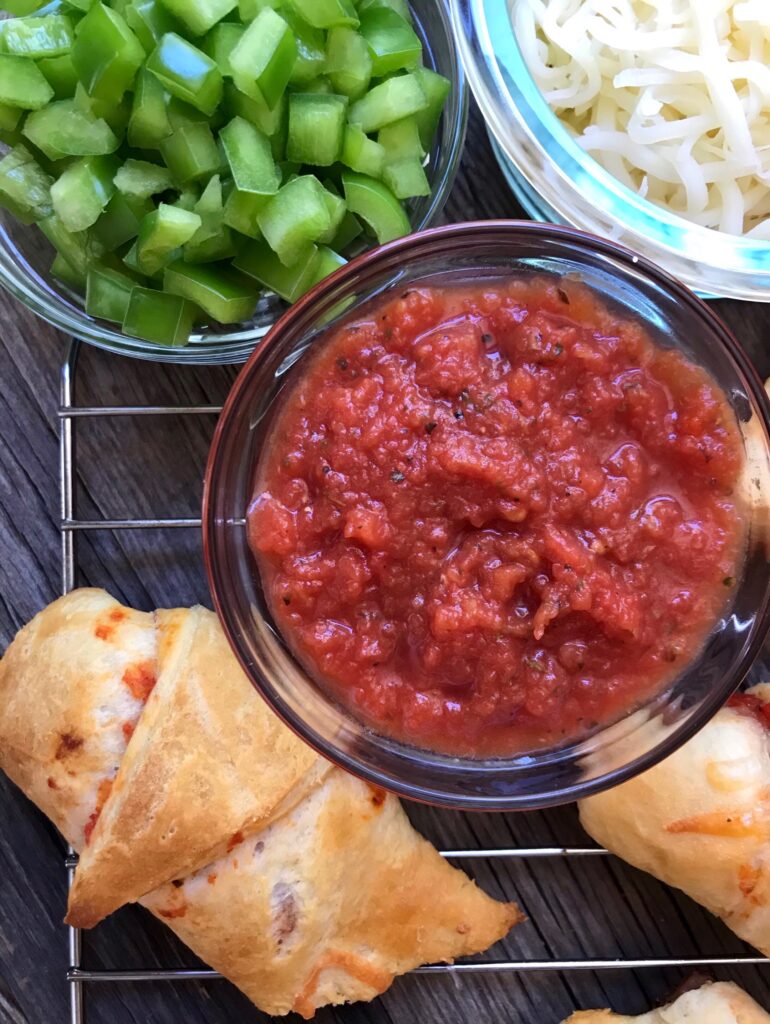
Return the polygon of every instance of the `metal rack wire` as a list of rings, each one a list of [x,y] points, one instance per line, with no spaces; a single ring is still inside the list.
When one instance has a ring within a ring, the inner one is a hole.
[[[61,371],[59,416],[60,424],[60,461],[62,590],[65,594],[77,585],[77,536],[80,532],[155,529],[197,529],[202,525],[198,518],[168,518],[83,520],[78,517],[76,495],[77,463],[75,437],[77,420],[118,417],[173,416],[217,416],[222,409],[217,406],[79,406],[75,404],[75,387],[80,343],[72,340]],[[770,963],[765,957],[756,954],[736,957],[670,957],[481,961],[423,966],[412,973],[423,975],[445,974],[458,975],[474,974],[635,970],[673,968],[697,969],[730,966],[746,966]],[[222,977],[214,971],[197,969],[135,970],[92,970],[85,967],[82,932],[70,927],[68,931],[68,958],[67,981],[70,987],[70,1024],[86,1024],[86,991],[90,986],[104,983],[210,981]],[[485,859],[524,860],[607,857],[607,850],[585,847],[534,847],[530,848],[456,849],[440,851],[445,858],[460,861]],[[65,863],[70,885],[77,865],[77,856],[70,849]]]

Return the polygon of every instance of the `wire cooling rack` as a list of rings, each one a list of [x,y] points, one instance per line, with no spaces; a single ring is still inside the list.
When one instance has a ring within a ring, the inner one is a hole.
[[[85,520],[78,517],[75,482],[77,477],[76,428],[77,420],[123,417],[203,416],[215,417],[222,411],[220,406],[78,406],[74,401],[80,343],[72,340],[61,371],[59,419],[60,423],[60,461],[62,590],[65,594],[76,586],[78,572],[77,534],[88,531],[146,530],[175,528],[191,530],[201,528],[201,520],[196,518],[99,519]],[[746,966],[770,963],[764,956],[745,955],[729,957],[661,957],[598,959],[500,960],[423,966],[412,973],[424,975],[478,975],[494,973],[526,974],[540,972],[611,971],[674,968],[703,969],[728,966]],[[84,965],[83,932],[70,927],[68,931],[68,958],[67,981],[70,987],[70,1024],[86,1024],[86,995],[90,986],[108,983],[147,983],[219,980],[220,975],[210,970],[163,969],[143,970],[108,969],[92,970]],[[451,849],[439,851],[448,859],[462,861],[486,859],[505,860],[530,860],[609,857],[608,851],[599,848],[546,846],[523,848]],[[71,849],[65,861],[70,885],[78,859]]]

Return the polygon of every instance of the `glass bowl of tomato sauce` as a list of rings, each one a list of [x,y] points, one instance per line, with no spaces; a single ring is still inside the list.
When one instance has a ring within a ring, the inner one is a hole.
[[[219,420],[206,474],[203,517],[205,555],[214,602],[233,649],[251,682],[288,725],[327,758],[373,783],[410,798],[464,809],[511,810],[563,804],[624,780],[662,759],[699,729],[741,683],[764,642],[769,623],[768,514],[770,507],[770,408],[761,382],[736,340],[705,304],[661,269],[622,247],[569,228],[527,222],[501,221],[446,226],[418,233],[356,259],[292,307],[245,364]]]

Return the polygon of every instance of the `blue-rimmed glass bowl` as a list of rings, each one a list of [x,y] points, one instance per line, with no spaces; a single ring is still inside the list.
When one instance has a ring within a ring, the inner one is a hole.
[[[450,0],[456,40],[470,84],[492,136],[495,152],[512,190],[526,211],[535,219],[568,224],[623,244],[650,258],[701,294],[770,302],[770,243],[720,233],[694,224],[643,199],[616,179],[580,147],[550,108],[530,74],[515,37],[506,0]]]

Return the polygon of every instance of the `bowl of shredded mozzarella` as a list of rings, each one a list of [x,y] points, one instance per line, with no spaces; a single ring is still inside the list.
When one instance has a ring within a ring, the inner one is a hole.
[[[475,94],[489,128],[495,152],[516,196],[533,218],[566,223],[616,240],[652,258],[702,294],[770,301],[770,0],[451,0],[456,38]]]

